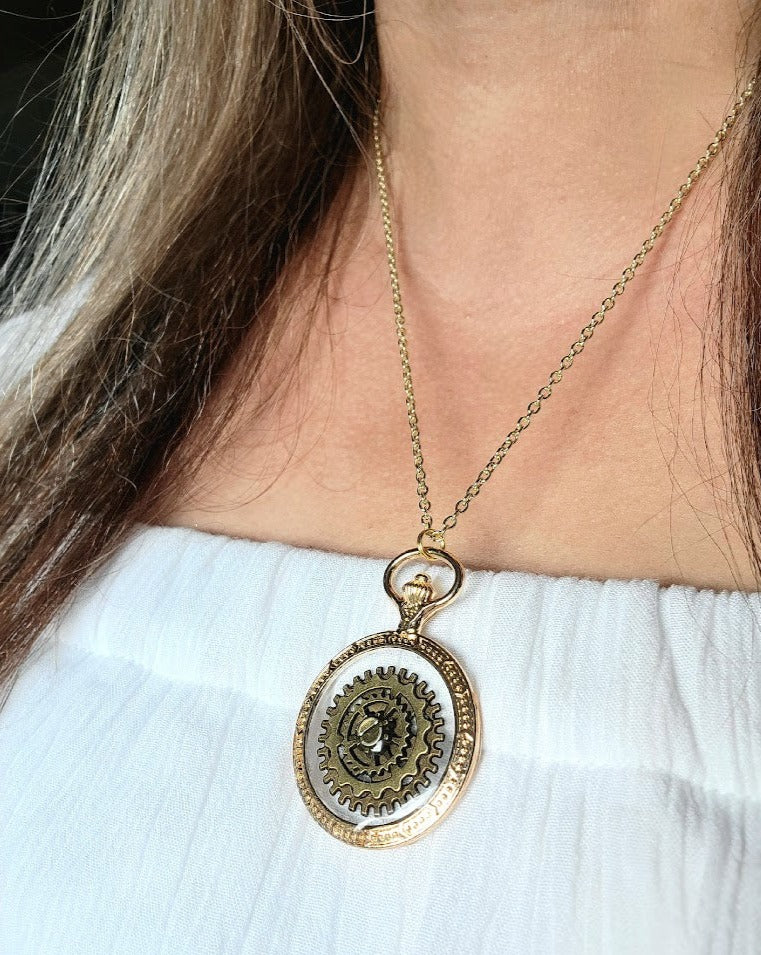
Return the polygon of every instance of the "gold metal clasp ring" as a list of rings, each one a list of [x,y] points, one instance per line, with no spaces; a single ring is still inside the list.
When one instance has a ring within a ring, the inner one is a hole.
[[[439,548],[429,548],[430,557],[424,559],[437,563],[448,565],[453,572],[454,578],[448,590],[432,600],[426,600],[421,607],[421,618],[427,616],[450,603],[454,600],[462,586],[463,580],[463,568],[458,559],[448,552]],[[405,597],[397,591],[394,585],[393,577],[396,571],[404,564],[410,561],[420,559],[419,548],[414,548],[400,554],[389,563],[384,574],[384,587],[388,595],[403,609]]]
[[[437,530],[430,528],[424,528],[419,534],[417,538],[417,549],[421,556],[431,562],[436,562],[440,559],[436,555],[436,550],[445,550],[445,536],[443,531]],[[429,548],[425,544],[426,537],[430,539],[433,548]]]

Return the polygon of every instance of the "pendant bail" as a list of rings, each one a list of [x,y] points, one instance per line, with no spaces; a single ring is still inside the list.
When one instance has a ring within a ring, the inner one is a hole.
[[[417,548],[421,556],[430,562],[434,562],[438,560],[433,550],[429,549],[425,544],[425,539],[429,538],[432,546],[441,550],[446,550],[445,534],[444,531],[434,529],[426,526],[419,534],[417,538]]]
[[[416,632],[425,618],[453,601],[461,588],[463,581],[463,567],[455,556],[441,548],[431,548],[425,558],[430,562],[448,565],[453,572],[454,578],[447,591],[437,596],[427,574],[418,574],[404,585],[400,594],[397,590],[393,578],[396,571],[405,563],[420,559],[420,548],[414,548],[400,554],[389,563],[384,574],[384,586],[387,593],[398,605],[401,617],[400,630]]]

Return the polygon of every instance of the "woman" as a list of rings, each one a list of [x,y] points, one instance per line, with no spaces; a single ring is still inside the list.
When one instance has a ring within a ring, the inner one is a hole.
[[[8,323],[4,330],[2,659],[7,698],[0,720],[0,949],[16,954],[94,952],[757,952],[761,891],[761,683],[757,659],[761,433],[758,415],[761,106],[752,86],[758,48],[752,8],[732,3],[407,4],[163,3],[129,0],[116,12],[95,0],[82,23],[81,55],[27,226],[6,275]],[[421,674],[386,661],[343,679],[344,646],[381,630],[376,651],[414,654]],[[380,587],[388,561],[407,548],[429,578],[391,577],[402,619]],[[462,596],[427,625],[420,621],[466,567]],[[402,843],[382,854],[363,848],[380,832]],[[420,839],[408,845],[409,821],[421,818]]]

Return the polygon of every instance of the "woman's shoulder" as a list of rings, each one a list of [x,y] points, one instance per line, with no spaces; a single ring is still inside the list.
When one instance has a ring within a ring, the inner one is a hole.
[[[52,301],[29,308],[22,308],[0,321],[0,398],[4,397],[25,378],[66,329],[84,301],[93,281],[88,278],[77,283]]]

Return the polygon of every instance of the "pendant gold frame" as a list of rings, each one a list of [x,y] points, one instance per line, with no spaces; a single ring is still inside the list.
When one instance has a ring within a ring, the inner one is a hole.
[[[426,550],[426,559],[448,564],[455,573],[454,583],[447,592],[433,599],[425,599],[426,575],[418,575],[398,593],[392,578],[401,565],[420,556],[419,549],[407,550],[390,562],[384,575],[384,587],[400,607],[401,619],[398,630],[380,632],[361,638],[347,647],[327,664],[311,685],[298,714],[293,740],[293,765],[299,792],[312,816],[331,835],[351,845],[369,848],[386,848],[409,843],[419,838],[440,822],[449,813],[464,791],[476,768],[480,754],[481,720],[478,701],[465,672],[454,656],[437,642],[419,632],[424,619],[452,601],[462,585],[462,566],[449,552],[429,546]],[[338,669],[365,652],[385,647],[395,651],[401,648],[412,651],[430,664],[442,678],[450,698],[454,726],[447,727],[451,737],[451,749],[446,766],[433,786],[429,799],[401,818],[371,825],[359,825],[334,813],[315,789],[307,767],[307,735],[322,691]]]

